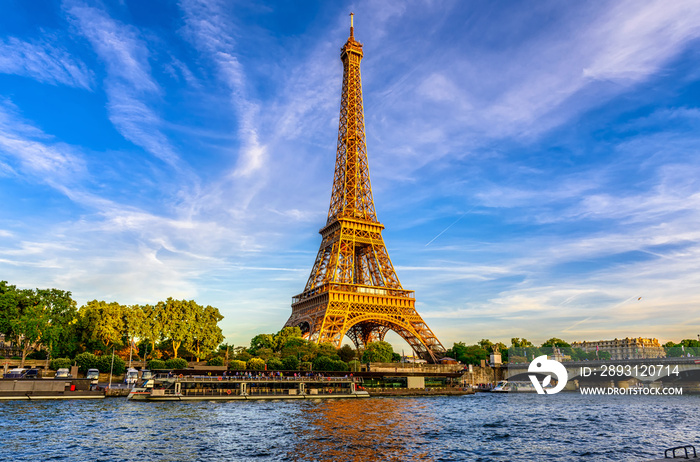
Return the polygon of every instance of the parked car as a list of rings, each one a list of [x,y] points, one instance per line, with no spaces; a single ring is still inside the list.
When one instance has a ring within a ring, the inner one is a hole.
[[[67,368],[59,368],[56,373],[54,377],[54,378],[58,379],[62,379],[71,378],[70,370]]]
[[[3,375],[4,378],[16,379],[21,378],[24,374],[26,370],[25,368],[15,368],[17,369],[12,369]]]
[[[24,373],[23,378],[28,379],[36,379],[41,378],[41,375],[39,370],[35,368],[31,368],[33,369],[30,369]]]
[[[98,384],[99,376],[99,370],[97,369],[89,369],[86,375],[86,379],[91,379],[91,384],[95,384],[94,385]]]

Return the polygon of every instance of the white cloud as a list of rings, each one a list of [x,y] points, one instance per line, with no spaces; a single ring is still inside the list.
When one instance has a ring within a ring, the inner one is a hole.
[[[4,40],[0,39],[0,73],[11,74],[29,77],[41,82],[56,85],[60,84],[90,90],[92,85],[93,74],[82,61],[72,56],[62,48],[53,44],[47,39],[39,40],[32,42],[23,41],[14,37],[10,37]]]
[[[68,184],[73,184],[82,177],[85,172],[85,166],[81,156],[74,148],[63,143],[57,142],[37,128],[23,120],[17,110],[11,102],[0,103],[0,151],[7,159],[11,159],[14,166],[7,164],[5,170],[10,174],[16,174],[21,173],[35,177],[56,187],[61,188]]]
[[[78,1],[67,2],[66,10],[78,29],[90,42],[107,69],[105,87],[108,97],[108,107],[110,119],[117,129],[124,137],[180,171],[184,167],[167,138],[160,130],[162,122],[156,112],[146,104],[159,97],[162,91],[157,82],[153,79],[148,61],[149,53],[147,45],[139,36],[138,30],[131,26],[122,24],[111,18],[103,11],[96,8],[88,7]]]

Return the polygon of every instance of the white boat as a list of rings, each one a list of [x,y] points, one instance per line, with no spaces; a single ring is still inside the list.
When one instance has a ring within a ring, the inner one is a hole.
[[[497,393],[538,393],[531,381],[510,381],[504,380],[499,382],[490,392]]]
[[[257,377],[235,376],[180,376],[158,376],[143,381],[140,387],[133,387],[127,398],[131,400],[156,401],[225,400],[258,399],[312,399],[335,398],[367,398],[370,394],[360,386],[357,378],[349,377]]]

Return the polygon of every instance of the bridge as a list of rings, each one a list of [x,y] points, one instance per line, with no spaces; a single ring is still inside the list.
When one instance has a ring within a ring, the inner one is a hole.
[[[565,361],[561,362],[566,368],[568,375],[568,384],[567,389],[575,389],[580,383],[589,384],[609,384],[613,382],[617,384],[635,382],[646,384],[657,384],[662,383],[667,386],[675,384],[679,385],[692,383],[697,387],[700,382],[700,357],[680,357],[678,358],[658,358],[615,360],[576,361]],[[520,363],[508,364],[505,374],[506,380],[519,381],[529,381],[528,372],[529,363]]]

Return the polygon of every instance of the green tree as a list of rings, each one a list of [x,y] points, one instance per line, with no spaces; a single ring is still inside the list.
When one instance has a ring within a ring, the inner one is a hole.
[[[219,356],[214,356],[207,361],[207,366],[223,366],[224,364],[224,359]]]
[[[58,370],[60,368],[67,368],[71,367],[72,363],[72,361],[68,358],[55,358],[57,359],[53,359],[50,363],[50,369],[54,370]]]
[[[333,360],[327,356],[318,356],[313,362],[313,370],[320,371],[329,371],[333,370]]]
[[[284,369],[283,368],[283,362],[280,360],[276,358],[272,358],[267,361],[267,370],[275,371]]]
[[[124,333],[128,344],[131,346],[135,345],[135,338],[142,338],[145,327],[145,314],[140,305],[135,305],[131,306],[123,306],[123,319]],[[135,353],[138,354],[138,349]]]
[[[371,342],[366,345],[365,350],[362,356],[362,362],[391,362],[393,355],[393,348],[390,343],[383,341],[379,341],[375,342]]]
[[[223,341],[224,337],[218,323],[224,318],[220,313],[218,309],[210,306],[203,307],[194,303],[193,308],[195,312],[193,328],[192,348],[198,361],[207,356]]]
[[[118,375],[123,374],[126,369],[126,364],[123,359],[116,355],[108,354],[110,355],[103,355],[99,357],[97,363],[97,367],[101,373],[109,373],[111,370],[113,374]]]
[[[317,355],[320,356],[327,356],[332,359],[340,359],[338,355],[337,349],[334,344],[329,342],[326,342],[318,344]]]
[[[302,333],[300,327],[294,326],[296,327],[285,327],[278,332],[278,333],[274,335],[272,343],[272,347],[275,352],[279,352],[287,343],[290,338],[302,338]]]
[[[289,356],[296,356],[300,361],[307,362],[311,361],[317,356],[318,348],[319,346],[302,338],[297,338],[293,337],[288,339],[284,346],[279,353],[282,358]]]
[[[553,337],[543,343],[542,346],[544,348],[548,347],[551,348],[557,347],[558,348],[570,348],[570,344],[563,340],[559,338]]]
[[[273,350],[275,343],[273,334],[258,334],[251,339],[249,353],[253,355],[257,355],[257,351],[262,348],[267,348]]]
[[[147,366],[149,370],[162,370],[166,369],[165,361],[164,361],[157,359],[153,359],[149,361],[148,360]]]
[[[346,344],[337,350],[337,353],[341,360],[346,362],[350,361],[355,358],[356,353],[355,351],[350,345]]]
[[[246,364],[247,369],[252,370],[261,371],[259,370],[264,370],[266,364],[264,360],[260,358],[251,358]]]
[[[82,306],[79,311],[79,321],[81,325],[83,333],[83,342],[93,347],[93,349],[100,349],[103,351],[111,351],[113,347],[118,348],[124,345],[123,340],[125,335],[124,316],[127,308],[116,302],[107,303],[103,301],[93,300]]]
[[[181,358],[171,358],[165,361],[165,365],[166,369],[184,369],[188,367],[188,363],[185,359]]]
[[[488,352],[492,351],[492,349],[494,345],[490,340],[486,339],[481,339],[477,344],[484,350]]]
[[[97,368],[98,357],[93,354],[88,352],[83,353],[79,354],[74,359],[75,363],[79,366],[79,370],[84,373],[93,368]]]
[[[156,349],[156,344],[163,340],[163,305],[158,304],[154,305],[142,305],[140,307],[144,314],[141,334],[143,339],[147,341],[150,345],[150,353],[152,357]],[[145,360],[148,356],[148,350],[144,355]]]
[[[76,321],[76,305],[71,297],[71,293],[56,289],[18,289],[14,286],[8,285],[6,281],[0,281],[0,331],[22,348],[21,367],[23,367],[27,355],[43,347],[51,352],[53,350],[60,351],[61,342],[76,345],[70,335],[72,331],[72,326]]]
[[[231,360],[229,364],[229,368],[232,370],[242,370],[246,369],[246,363],[245,361],[237,360]]]
[[[526,348],[535,346],[531,343],[531,342],[524,338],[523,339],[517,338],[511,338],[511,344],[513,347],[520,348]]]
[[[160,301],[157,305],[161,313],[161,323],[163,331],[163,337],[168,339],[171,344],[174,358],[178,358],[178,352],[181,346],[191,346],[193,339],[193,326],[196,322],[197,304],[193,301],[177,300],[170,297],[164,302]]]
[[[299,361],[296,356],[288,356],[282,359],[283,369],[286,370],[297,370],[299,366]]]

